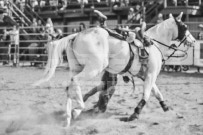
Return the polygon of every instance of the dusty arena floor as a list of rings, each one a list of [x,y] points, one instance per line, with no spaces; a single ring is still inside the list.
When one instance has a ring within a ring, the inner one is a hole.
[[[68,70],[62,69],[57,69],[55,76],[49,83],[44,84],[38,88],[34,88],[30,87],[30,84],[39,79],[43,74],[43,70],[41,69],[29,67],[23,68],[4,67],[0,66],[0,135],[80,135],[203,135],[203,74],[191,73],[161,73],[157,81],[159,87],[166,100],[171,109],[169,112],[163,112],[158,102],[152,94],[149,101],[143,110],[139,120],[137,120],[130,122],[123,122],[118,119],[131,114],[142,96],[142,82],[136,78],[136,90],[133,92],[131,83],[125,84],[119,76],[117,90],[111,100],[106,113],[101,114],[97,114],[87,111],[89,109],[94,105],[98,98],[98,94],[92,97],[86,102],[86,109],[78,119],[73,122],[70,128],[64,127],[66,120],[65,113],[66,99],[66,95],[64,91],[68,78]],[[83,95],[91,88],[99,83],[99,76],[96,80],[97,81],[85,83],[85,87],[83,87]]]

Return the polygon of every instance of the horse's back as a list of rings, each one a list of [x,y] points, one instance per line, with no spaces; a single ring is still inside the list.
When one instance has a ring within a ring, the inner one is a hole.
[[[105,30],[101,28],[97,27],[93,28],[91,28],[83,31],[79,33],[76,37],[75,42],[74,40],[73,47],[74,53],[76,57],[79,61],[80,64],[85,64],[85,60],[86,61],[89,59],[93,59],[93,58],[103,61],[103,59],[107,59],[109,50],[108,37],[108,32]]]

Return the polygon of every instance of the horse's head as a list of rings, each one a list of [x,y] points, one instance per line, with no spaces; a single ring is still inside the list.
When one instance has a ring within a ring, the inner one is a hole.
[[[187,25],[183,23],[181,19],[183,14],[183,12],[181,12],[179,16],[175,18],[175,17],[172,16],[172,14],[170,14],[170,18],[174,18],[175,23],[177,27],[175,37],[175,39],[180,41],[182,43],[189,46],[193,46],[196,41],[195,39],[189,31]]]

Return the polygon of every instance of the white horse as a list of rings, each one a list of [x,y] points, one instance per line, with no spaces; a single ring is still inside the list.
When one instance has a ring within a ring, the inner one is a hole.
[[[48,57],[48,61],[47,66],[45,72],[45,76],[34,85],[38,85],[50,79],[54,73],[57,66],[62,58],[62,54],[63,50],[66,50],[70,69],[71,74],[72,72],[70,83],[66,90],[67,94],[67,126],[71,125],[70,124],[71,118],[75,118],[78,117],[85,106],[83,100],[81,91],[81,87],[82,81],[87,81],[92,79],[103,71],[106,70],[111,73],[116,74],[121,74],[121,72],[125,71],[130,75],[134,75],[139,71],[140,65],[138,54],[138,49],[132,46],[130,47],[126,41],[121,40],[114,38],[109,35],[107,31],[101,28],[91,28],[76,34],[71,35],[60,40],[52,42],[49,46]],[[145,72],[144,91],[143,96],[141,101],[140,101],[135,109],[133,114],[125,120],[130,121],[136,119],[139,115],[142,109],[148,100],[150,96],[151,90],[159,101],[164,111],[168,111],[168,108],[164,102],[164,99],[155,82],[156,82],[157,77],[160,72],[165,51],[169,46],[171,41],[177,39],[181,41],[181,43],[186,43],[194,44],[195,40],[194,38],[187,29],[186,25],[181,21],[182,13],[177,17],[175,18],[170,15],[170,18],[146,31],[145,36],[149,37],[154,43],[147,48],[149,54],[146,73]],[[76,106],[72,106],[72,101],[76,101]]]

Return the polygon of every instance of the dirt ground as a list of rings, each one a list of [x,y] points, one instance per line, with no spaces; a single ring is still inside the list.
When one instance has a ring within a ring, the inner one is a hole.
[[[36,89],[29,86],[43,75],[43,69],[28,67],[15,68],[13,67],[4,67],[0,66],[0,135],[203,135],[203,74],[193,73],[177,73],[173,72],[169,73],[165,72],[161,73],[158,78],[157,83],[167,103],[170,107],[170,111],[166,112],[163,112],[158,102],[152,94],[150,99],[142,112],[139,119],[131,122],[123,122],[118,119],[130,115],[140,100],[142,95],[142,82],[138,79],[136,79],[136,90],[132,91],[132,83],[125,84],[120,76],[119,79],[117,89],[109,104],[106,112],[101,114],[95,113],[88,111],[95,103],[98,99],[98,94],[90,98],[86,103],[86,108],[79,118],[73,122],[69,128],[64,127],[66,120],[65,114],[66,100],[65,86],[67,85],[69,75],[68,70],[62,69],[57,69],[56,73],[49,83],[46,83]],[[83,94],[99,83],[99,76],[93,81],[85,82],[82,88]]]

